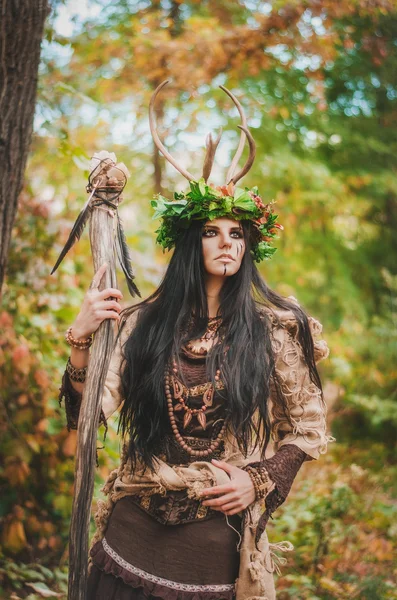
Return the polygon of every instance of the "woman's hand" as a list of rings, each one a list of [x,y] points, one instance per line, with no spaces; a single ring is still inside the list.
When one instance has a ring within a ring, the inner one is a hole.
[[[209,499],[202,501],[202,504],[215,510],[219,510],[227,515],[234,515],[246,508],[255,501],[256,497],[255,490],[251,478],[247,472],[237,467],[222,461],[218,461],[214,459],[212,463],[217,467],[224,470],[230,476],[231,482],[229,483],[204,489],[200,495],[210,497]],[[213,496],[217,496],[217,498],[210,498]]]
[[[102,291],[97,290],[100,282],[107,268],[107,264],[105,262],[95,274],[90,288],[86,294],[80,311],[72,327],[72,336],[78,339],[84,339],[88,337],[97,330],[102,321],[106,319],[111,319],[120,320],[119,312],[123,309],[117,300],[122,298],[122,294],[118,289],[112,288],[107,288]],[[113,298],[108,301],[107,298]]]

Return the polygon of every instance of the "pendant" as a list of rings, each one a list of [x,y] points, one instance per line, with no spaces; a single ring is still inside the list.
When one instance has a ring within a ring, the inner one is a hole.
[[[181,403],[177,403],[174,407],[173,410],[176,411],[181,411],[184,407]]]
[[[188,426],[192,419],[192,414],[190,411],[185,413],[183,421],[183,428],[185,428]]]
[[[204,430],[206,429],[207,421],[205,413],[203,411],[199,411],[196,415],[199,423]]]
[[[208,389],[204,392],[203,397],[203,402],[205,406],[212,406],[213,402],[214,389],[212,385],[213,384],[211,384]]]
[[[173,377],[172,380],[173,380],[174,398],[177,399],[181,398],[183,395],[183,384],[175,377]]]

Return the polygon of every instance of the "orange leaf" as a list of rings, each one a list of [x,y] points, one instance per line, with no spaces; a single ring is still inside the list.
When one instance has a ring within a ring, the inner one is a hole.
[[[48,388],[50,382],[49,379],[48,374],[42,369],[38,369],[34,374],[34,378],[39,387],[44,390],[44,389]]]
[[[16,518],[12,518],[9,522],[5,524],[2,537],[2,543],[3,547],[9,551],[14,554],[18,553],[26,547],[27,541],[23,523]]]
[[[13,351],[12,356],[12,360],[14,364],[15,368],[25,375],[29,373],[31,361],[29,350],[27,346],[22,344],[16,347]]]

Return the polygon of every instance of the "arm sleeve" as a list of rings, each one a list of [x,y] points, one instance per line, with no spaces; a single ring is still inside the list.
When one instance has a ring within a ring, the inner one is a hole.
[[[119,335],[117,336],[105,381],[102,399],[102,408],[100,418],[100,424],[106,424],[106,420],[110,416],[118,409],[122,402],[121,375],[122,351],[122,347],[131,332],[136,321],[136,311],[125,323]],[[77,429],[80,409],[82,399],[82,395],[73,388],[66,370],[63,375],[59,398],[60,404],[65,398],[65,409],[68,429]]]
[[[275,369],[271,387],[269,412],[275,452],[274,456],[259,463],[253,463],[252,466],[264,465],[274,486],[265,499],[265,510],[260,519],[256,534],[256,542],[258,542],[273,512],[286,500],[298,471],[305,460],[318,458],[320,454],[326,452],[327,443],[330,439],[326,433],[326,406],[320,389],[311,381],[308,367],[305,360],[302,348],[297,337],[298,331],[298,324],[293,311],[274,311],[271,316],[272,330],[272,342],[275,358]],[[322,331],[322,324],[309,315],[309,324],[314,346],[314,356],[316,363],[329,356],[329,350],[325,341],[318,338]],[[283,395],[284,401],[279,400],[279,391]]]
[[[321,454],[326,452],[327,444],[330,439],[326,432],[326,406],[320,389],[310,379],[309,368],[306,363],[301,345],[297,337],[298,331],[298,324],[292,312],[286,311],[284,316],[279,320],[279,325],[273,328],[273,344],[275,356],[275,368],[271,386],[270,404],[269,411],[275,450],[279,450],[284,445],[294,444],[313,459],[317,459]],[[314,355],[316,363],[329,356],[329,351],[326,341],[317,339],[322,330],[322,326],[314,317],[309,317],[309,324],[314,346]],[[280,393],[284,400],[280,400]]]

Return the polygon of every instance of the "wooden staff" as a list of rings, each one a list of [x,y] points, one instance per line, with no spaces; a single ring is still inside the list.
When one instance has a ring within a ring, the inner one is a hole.
[[[76,462],[75,463],[75,482],[72,515],[69,538],[69,575],[68,600],[86,600],[89,527],[95,475],[97,431],[99,422],[103,389],[114,343],[113,324],[110,319],[104,319],[95,334],[91,352],[78,423]],[[117,287],[114,245],[115,241],[114,230],[114,219],[109,212],[98,207],[92,210],[90,221],[90,241],[95,273],[105,261],[108,267],[99,285],[99,290],[111,287]]]
[[[89,527],[95,475],[97,430],[99,423],[104,385],[113,349],[114,341],[113,323],[106,318],[101,324],[95,334],[89,361],[79,417],[75,469],[75,481],[72,514],[69,537],[69,571],[68,600],[86,600]],[[132,296],[141,296],[135,283],[123,227],[117,210],[122,198],[121,194],[127,181],[128,171],[122,163],[115,164],[116,157],[105,151],[93,156],[97,163],[90,175],[87,189],[90,193],[88,200],[77,218],[66,243],[52,271],[56,270],[66,254],[79,239],[87,222],[89,222],[90,242],[95,272],[106,262],[108,267],[98,286],[99,291],[110,287],[117,288],[116,271],[116,255],[126,278],[129,290]]]

